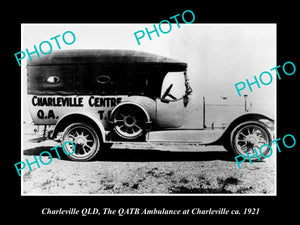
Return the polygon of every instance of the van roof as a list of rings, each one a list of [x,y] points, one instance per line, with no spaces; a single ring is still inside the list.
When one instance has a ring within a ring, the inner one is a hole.
[[[132,50],[108,49],[93,49],[87,50],[79,49],[77,50],[59,50],[51,52],[49,55],[44,55],[40,54],[40,58],[35,54],[31,56],[32,60],[33,61],[27,60],[27,66],[52,65],[64,65],[97,64],[103,64],[107,65],[111,64],[134,65],[140,65],[142,64],[166,66],[165,68],[169,71],[182,71],[186,70],[187,64],[179,61],[162,56],[145,52]]]

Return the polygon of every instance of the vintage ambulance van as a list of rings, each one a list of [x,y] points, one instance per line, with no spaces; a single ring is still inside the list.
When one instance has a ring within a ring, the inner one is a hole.
[[[236,155],[245,154],[254,154],[253,148],[259,149],[263,144],[270,144],[273,119],[260,113],[253,113],[246,102],[238,107],[217,108],[213,110],[205,103],[205,99],[194,99],[199,106],[199,119],[201,123],[198,128],[188,129],[183,127],[184,119],[188,116],[192,90],[188,79],[186,63],[161,56],[133,50],[60,50],[27,62],[27,91],[30,111],[33,121],[37,125],[55,125],[55,128],[49,137],[58,139],[63,143],[70,140],[76,145],[76,152],[68,157],[73,160],[84,161],[93,159],[100,150],[108,149],[114,142],[147,142],[151,141],[182,142],[222,145]],[[183,96],[174,97],[172,82],[164,90],[162,88],[165,78],[170,72],[182,77],[184,90]],[[218,114],[222,116],[215,119],[206,120],[208,113]],[[268,147],[263,147],[261,153],[265,155],[269,152]],[[72,146],[68,146],[67,151],[72,152]],[[221,123],[218,118],[222,118]]]

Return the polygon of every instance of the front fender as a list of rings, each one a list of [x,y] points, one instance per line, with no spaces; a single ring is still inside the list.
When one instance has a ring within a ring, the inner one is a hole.
[[[268,120],[272,122],[274,122],[274,119],[270,118],[269,116],[258,113],[256,113],[250,112],[252,113],[247,113],[240,116],[231,121],[227,127],[226,126],[225,132],[229,130],[234,128],[236,125],[241,123],[245,121],[249,121],[254,120],[254,121],[263,120]]]
[[[225,129],[221,134],[216,140],[209,143],[205,143],[208,145],[213,145],[211,144],[217,145],[221,144],[221,145],[228,140],[229,140],[229,136],[232,130],[238,125],[246,121],[259,121],[263,122],[270,131],[273,132],[274,127],[267,123],[260,120],[267,120],[274,124],[274,119],[271,118],[265,115],[258,113],[246,113],[230,121]]]

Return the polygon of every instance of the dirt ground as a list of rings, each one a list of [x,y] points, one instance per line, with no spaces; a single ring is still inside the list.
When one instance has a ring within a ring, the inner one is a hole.
[[[237,165],[233,157],[221,146],[203,146],[196,144],[180,144],[170,143],[166,144],[156,143],[146,143],[134,144],[128,143],[124,144],[114,144],[111,150],[100,154],[95,160],[88,162],[77,162],[71,161],[66,158],[58,159],[54,153],[52,162],[48,165],[41,165],[39,169],[36,164],[32,165],[33,171],[29,171],[28,166],[22,171],[22,195],[74,195],[89,194],[93,195],[102,194],[223,194],[265,194],[274,195],[276,188],[276,177],[275,154],[266,160],[251,164],[247,162],[241,164],[242,169],[238,169]],[[24,129],[23,152],[23,162],[26,158],[30,162],[34,161],[34,156],[38,157],[40,153],[58,145],[56,141],[48,140],[34,144],[28,140],[37,137],[32,126],[26,125]],[[44,162],[49,162],[49,156],[41,156]],[[61,149],[60,155],[64,154]]]

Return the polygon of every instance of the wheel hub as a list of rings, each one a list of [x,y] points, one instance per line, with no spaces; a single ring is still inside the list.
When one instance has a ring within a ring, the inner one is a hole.
[[[134,139],[142,135],[143,134],[144,124],[144,117],[140,110],[138,109],[127,106],[126,108],[125,106],[118,110],[113,116],[114,131],[115,130],[117,134],[117,135],[121,137],[121,138],[130,139]]]
[[[134,127],[135,123],[136,125],[136,121],[135,117],[131,116],[126,116],[124,119],[124,125],[129,128]]]
[[[85,137],[80,136],[76,138],[75,143],[75,144],[84,145],[85,145],[87,141]]]
[[[252,147],[256,146],[257,142],[257,138],[253,135],[249,135],[248,137],[247,135],[246,142],[248,147]]]

